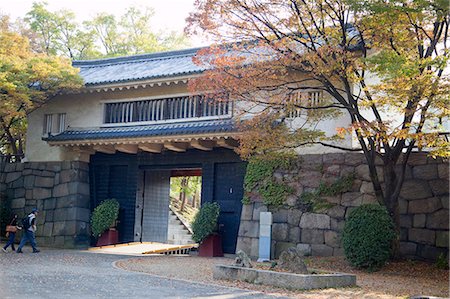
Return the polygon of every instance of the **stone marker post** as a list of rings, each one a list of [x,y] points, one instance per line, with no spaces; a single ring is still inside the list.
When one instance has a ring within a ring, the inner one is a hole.
[[[260,212],[260,219],[259,242],[259,257],[257,261],[260,262],[270,261],[271,238],[272,215],[272,213],[270,212]]]

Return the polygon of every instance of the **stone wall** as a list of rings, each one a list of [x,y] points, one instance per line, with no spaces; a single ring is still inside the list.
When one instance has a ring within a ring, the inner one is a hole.
[[[2,165],[3,172],[0,177],[0,187],[5,190],[7,197],[11,202],[12,211],[18,214],[20,219],[30,212],[36,206],[40,212],[37,218],[37,229],[36,236],[38,245],[69,248],[84,247],[89,246],[90,239],[89,228],[90,209],[89,184],[89,167],[87,163],[67,161],[63,162],[40,162],[14,163]]]
[[[362,204],[376,202],[369,176],[369,171],[362,154],[335,154],[301,156],[295,171],[277,172],[273,175],[279,180],[283,180],[295,189],[295,195],[288,196],[285,206],[273,212],[272,241],[272,254],[276,257],[287,248],[295,246],[308,254],[321,256],[344,255],[341,243],[341,234],[345,221],[351,210]],[[416,153],[411,156],[406,171],[406,177],[400,196],[401,230],[401,252],[404,257],[433,260],[441,253],[448,254],[449,240],[449,164],[439,159],[435,160],[423,154]],[[301,194],[318,187],[321,182],[332,182],[353,172],[355,176],[351,191],[325,198],[331,207],[318,213],[308,212],[298,204]],[[253,198],[254,203],[243,206],[238,239],[237,250],[241,249],[255,258],[258,254],[259,216],[260,211],[267,211],[267,207],[261,203],[259,198]]]

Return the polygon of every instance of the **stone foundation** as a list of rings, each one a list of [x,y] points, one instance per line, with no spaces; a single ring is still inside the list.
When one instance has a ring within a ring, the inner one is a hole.
[[[66,162],[39,162],[17,163],[2,165],[3,172],[0,178],[0,186],[5,192],[7,197],[11,202],[12,211],[18,214],[20,219],[29,213],[36,206],[40,212],[37,218],[37,228],[36,237],[38,245],[69,248],[89,247],[90,238],[89,219],[90,221],[89,168],[88,163],[64,161]]]
[[[343,255],[341,240],[342,229],[350,211],[361,204],[376,202],[369,176],[369,171],[362,154],[337,154],[305,155],[300,157],[299,166],[294,171],[274,173],[276,178],[285,182],[295,189],[295,195],[288,196],[285,206],[273,212],[272,241],[272,255],[277,258],[283,250],[295,246],[306,254],[318,256],[334,256]],[[401,226],[400,245],[401,254],[408,258],[434,260],[441,253],[447,254],[449,246],[449,164],[438,159],[436,160],[418,153],[412,155],[406,170],[406,176],[400,197]],[[298,207],[298,201],[302,193],[313,190],[319,186],[320,182],[332,182],[350,173],[355,173],[352,189],[348,192],[325,198],[331,207],[320,212],[308,212]],[[259,212],[268,210],[256,197],[256,202],[243,206],[237,246],[237,250],[242,250],[254,258],[258,256]]]

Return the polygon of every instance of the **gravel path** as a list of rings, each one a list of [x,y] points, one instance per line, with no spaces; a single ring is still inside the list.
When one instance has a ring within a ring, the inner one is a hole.
[[[404,298],[409,295],[416,295],[420,294],[448,297],[448,270],[436,270],[432,265],[418,262],[392,263],[380,272],[372,273],[351,269],[343,258],[311,258],[307,260],[311,267],[343,272],[349,272],[357,274],[357,288],[350,288],[304,291],[293,291],[241,282],[217,281],[212,278],[212,269],[215,264],[232,264],[234,260],[225,258],[205,258],[193,256],[153,256],[142,258],[134,258],[117,261],[116,266],[132,271],[143,272],[178,279],[185,279],[204,283],[238,287],[244,289],[253,290],[276,296],[287,296],[293,298],[327,299],[336,298]]]
[[[130,258],[125,256],[98,254],[85,251],[53,250],[43,248],[42,253],[34,254],[29,252],[29,248],[25,248],[23,254],[0,252],[0,298],[4,299],[11,298],[122,298],[241,298],[273,298],[260,293],[241,289],[189,282],[165,278],[128,271],[114,267],[113,263],[119,259]],[[180,266],[173,265],[179,271],[184,271]]]

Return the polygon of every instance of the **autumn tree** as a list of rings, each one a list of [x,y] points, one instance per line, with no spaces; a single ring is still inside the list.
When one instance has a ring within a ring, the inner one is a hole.
[[[443,134],[443,123],[449,118],[448,79],[448,45],[449,11],[448,2],[440,0],[402,0],[398,1],[368,0],[196,0],[196,9],[189,17],[188,33],[202,31],[214,38],[218,45],[202,51],[198,56],[197,63],[205,65],[210,69],[191,83],[191,90],[215,90],[214,96],[231,98],[241,104],[242,112],[253,114],[253,120],[244,122],[246,133],[242,135],[240,152],[243,157],[318,143],[342,150],[362,151],[366,159],[377,200],[386,206],[399,232],[399,196],[405,176],[407,161],[414,150],[426,149],[433,156],[450,156],[449,143]],[[335,136],[328,136],[314,129],[317,122],[331,113],[343,113],[351,119],[348,127],[340,128]],[[330,101],[311,103],[311,99],[296,101],[294,95],[298,90],[320,90],[329,96]],[[288,122],[289,112],[294,110],[311,111],[302,126],[290,127]],[[360,147],[355,149],[341,146],[334,139],[346,133],[355,136]],[[375,166],[381,161],[382,167]]]
[[[26,38],[11,30],[8,18],[4,17],[1,19],[0,36],[0,153],[23,155],[26,129],[26,115],[34,109],[42,105],[60,92],[66,90],[72,90],[81,87],[82,81],[77,74],[78,70],[72,68],[69,60],[43,54],[38,54],[32,51]]]

